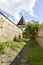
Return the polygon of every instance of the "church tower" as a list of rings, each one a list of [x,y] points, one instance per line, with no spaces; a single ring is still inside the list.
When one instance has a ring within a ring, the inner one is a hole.
[[[25,29],[26,22],[25,21],[23,15],[17,25],[23,32]]]

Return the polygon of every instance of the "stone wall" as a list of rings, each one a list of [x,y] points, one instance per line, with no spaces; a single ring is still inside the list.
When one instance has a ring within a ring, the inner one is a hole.
[[[41,37],[36,37],[36,39],[40,46],[43,48],[43,38]]]
[[[12,40],[16,37],[17,38],[19,38],[19,34],[20,35],[22,39],[22,30],[19,29],[15,24],[2,14],[0,14],[0,41],[3,41]]]
[[[38,34],[36,38],[37,41],[42,48],[43,48],[43,25],[42,23],[38,30]]]

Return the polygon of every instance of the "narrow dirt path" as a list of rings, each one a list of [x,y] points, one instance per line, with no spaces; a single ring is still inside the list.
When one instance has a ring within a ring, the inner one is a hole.
[[[29,51],[28,42],[18,55],[13,61],[10,65],[29,65]]]

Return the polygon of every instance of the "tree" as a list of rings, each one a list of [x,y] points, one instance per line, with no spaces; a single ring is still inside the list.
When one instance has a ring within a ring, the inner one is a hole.
[[[39,23],[40,22],[32,20],[31,24],[30,21],[27,25],[25,30],[23,34],[24,34],[25,37],[29,37],[33,39],[34,38],[35,38],[36,33],[37,35]]]

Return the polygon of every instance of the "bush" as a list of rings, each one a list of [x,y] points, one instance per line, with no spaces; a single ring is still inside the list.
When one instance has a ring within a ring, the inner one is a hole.
[[[31,23],[29,22],[26,27],[24,32],[23,33],[24,37],[32,39],[34,39],[36,34],[37,34],[38,30],[39,23],[36,21],[32,21]]]
[[[0,42],[0,51],[1,53],[5,53],[6,52],[8,47],[11,46],[12,46],[13,42],[14,41],[7,41],[5,42]]]
[[[0,43],[0,51],[1,53],[5,53],[7,49],[6,45],[4,44],[6,43]]]

